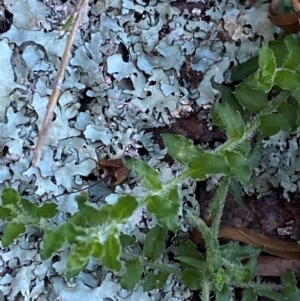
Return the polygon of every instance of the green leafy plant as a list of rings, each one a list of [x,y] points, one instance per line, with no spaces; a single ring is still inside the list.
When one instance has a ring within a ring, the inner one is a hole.
[[[122,287],[131,291],[140,280],[145,291],[162,288],[170,275],[176,275],[189,289],[200,290],[202,300],[208,301],[214,293],[216,300],[230,300],[234,295],[234,287],[243,287],[243,301],[257,300],[257,295],[266,296],[274,300],[298,300],[300,296],[293,273],[289,270],[281,279],[283,284],[277,285],[255,281],[257,270],[257,257],[263,249],[231,242],[221,245],[218,241],[218,234],[225,200],[228,190],[235,195],[237,202],[242,203],[242,194],[241,185],[250,185],[252,170],[260,161],[262,139],[275,134],[282,130],[292,133],[300,126],[300,76],[298,68],[300,61],[299,53],[300,49],[298,38],[288,35],[283,41],[275,41],[261,47],[255,66],[249,70],[246,63],[239,67],[239,73],[233,72],[233,77],[242,81],[233,91],[222,85],[212,82],[222,96],[222,100],[215,104],[212,114],[214,124],[226,132],[227,141],[211,151],[196,145],[186,138],[178,135],[163,134],[162,138],[170,156],[184,166],[184,170],[170,181],[163,182],[157,170],[140,159],[135,158],[124,162],[142,180],[146,193],[141,197],[130,195],[121,196],[114,205],[104,205],[99,208],[88,202],[88,197],[84,195],[77,196],[78,210],[68,221],[61,225],[56,225],[51,220],[58,212],[56,205],[51,202],[38,206],[23,198],[14,190],[10,188],[3,190],[0,217],[7,222],[2,238],[2,246],[7,247],[29,227],[36,227],[44,229],[43,243],[40,255],[43,260],[49,258],[65,244],[71,246],[67,264],[69,269],[66,275],[68,279],[77,276],[86,266],[91,257],[98,258],[107,269],[120,274]],[[176,232],[180,229],[179,216],[180,201],[179,192],[181,183],[186,180],[202,181],[215,174],[221,175],[219,186],[209,208],[209,212],[212,222],[210,226],[191,211],[186,213],[186,218],[190,225],[199,229],[205,243],[206,251],[203,255],[190,240],[180,241],[177,247],[174,262],[166,264],[165,260],[168,251],[165,246],[165,239],[169,231]],[[137,209],[145,206],[156,219],[159,225],[153,228],[148,232],[144,241],[138,241],[133,237],[121,233],[119,229],[133,214]],[[250,140],[255,133],[257,137],[255,145],[251,145]]]

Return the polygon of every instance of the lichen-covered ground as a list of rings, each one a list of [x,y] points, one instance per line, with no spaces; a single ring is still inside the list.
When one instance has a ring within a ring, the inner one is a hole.
[[[77,1],[1,0],[0,5],[0,149],[0,190],[6,187],[12,187],[38,204],[57,195],[65,194],[55,199],[61,212],[56,222],[64,220],[78,209],[73,195],[66,194],[95,183],[98,176],[97,163],[98,158],[116,158],[126,155],[139,155],[160,171],[164,179],[170,179],[175,171],[179,168],[177,164],[170,165],[160,160],[167,154],[152,138],[151,129],[172,124],[175,119],[188,117],[196,111],[202,120],[210,121],[204,110],[211,107],[218,94],[209,81],[213,75],[218,84],[228,80],[227,72],[229,68],[245,61],[258,53],[259,46],[273,38],[274,28],[267,18],[269,4],[258,0],[252,8],[235,0],[177,2],[150,0],[115,0],[91,1],[76,38],[55,114],[39,166],[34,168],[31,164],[34,150],[66,42],[67,35],[60,37],[60,30]],[[126,300],[130,301],[171,300],[191,300],[192,293],[171,278],[164,290],[144,293],[139,285],[132,293],[120,288],[117,277],[102,269],[98,262],[94,261],[70,284],[65,281],[67,249],[47,261],[41,262],[39,254],[41,234],[34,229],[17,241],[15,245],[0,251],[0,300],[46,300],[76,301],[87,300]],[[132,175],[126,183],[112,190],[106,182],[90,188],[91,201],[96,203],[111,202],[123,192],[143,193],[140,184],[131,185],[135,180]],[[148,217],[140,211],[123,230],[139,237],[143,224],[141,220]],[[194,184],[184,191],[184,197],[197,206]]]

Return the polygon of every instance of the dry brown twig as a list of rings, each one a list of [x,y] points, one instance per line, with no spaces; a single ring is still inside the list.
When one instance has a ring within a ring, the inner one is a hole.
[[[38,166],[39,162],[41,158],[42,151],[49,129],[52,120],[55,107],[58,99],[60,95],[60,88],[62,84],[67,64],[68,64],[72,46],[84,12],[88,4],[88,0],[80,0],[74,11],[74,22],[71,30],[69,34],[64,52],[62,58],[56,81],[56,83],[49,101],[46,114],[44,120],[41,131],[40,130],[38,141],[35,150],[33,160],[32,162],[33,166]]]

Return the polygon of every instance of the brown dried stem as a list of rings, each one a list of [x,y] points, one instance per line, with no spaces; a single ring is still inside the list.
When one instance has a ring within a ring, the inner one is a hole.
[[[42,152],[42,148],[44,145],[49,129],[53,117],[53,113],[58,99],[60,95],[60,90],[64,77],[65,72],[69,59],[71,51],[72,46],[75,38],[76,33],[79,27],[83,14],[88,3],[88,0],[80,0],[76,9],[74,13],[75,17],[75,20],[67,40],[66,46],[63,54],[60,67],[58,73],[55,86],[49,101],[46,114],[44,120],[41,131],[40,130],[39,136],[34,155],[32,162],[33,166],[38,166],[41,156]]]

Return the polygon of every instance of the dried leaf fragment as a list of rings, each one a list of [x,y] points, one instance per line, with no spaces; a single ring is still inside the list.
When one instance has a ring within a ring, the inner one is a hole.
[[[99,167],[103,169],[107,175],[103,175],[106,177],[110,177],[111,179],[110,186],[113,190],[117,185],[124,183],[129,175],[130,171],[124,164],[122,160],[123,159],[117,158],[119,159],[111,159],[105,160],[107,159],[101,159],[98,161]]]

